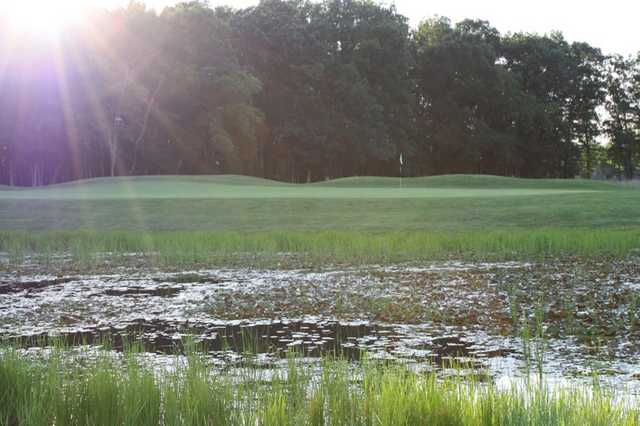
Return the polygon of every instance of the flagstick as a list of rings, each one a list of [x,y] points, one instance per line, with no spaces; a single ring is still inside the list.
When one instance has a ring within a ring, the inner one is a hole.
[[[404,188],[403,187],[403,176],[402,172],[403,162],[403,156],[401,152],[400,155],[399,159],[400,177],[400,189]]]

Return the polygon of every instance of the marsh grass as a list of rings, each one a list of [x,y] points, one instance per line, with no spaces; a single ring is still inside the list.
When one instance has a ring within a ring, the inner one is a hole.
[[[56,351],[45,360],[28,358],[13,349],[5,349],[0,357],[0,425],[335,425],[635,425],[640,419],[640,414],[633,405],[616,403],[612,396],[597,388],[579,387],[552,388],[539,384],[519,383],[502,390],[490,384],[463,380],[458,377],[439,379],[430,374],[416,374],[399,365],[377,364],[366,360],[358,365],[332,358],[323,360],[320,367],[313,370],[293,357],[289,359],[287,368],[267,376],[265,371],[246,369],[240,374],[210,369],[204,357],[190,352],[186,362],[178,359],[165,375],[156,374],[136,361],[135,355],[117,359],[105,353],[89,365],[73,367],[63,363],[65,351]]]
[[[450,233],[440,232],[394,232],[372,233],[356,231],[275,231],[246,233],[233,231],[219,232],[172,231],[168,232],[100,231],[55,231],[34,233],[15,231],[0,231],[0,251],[5,253],[5,263],[18,266],[27,259],[45,268],[69,262],[77,268],[86,269],[107,263],[177,267],[218,264],[277,266],[285,264],[366,264],[463,258],[467,260],[515,260],[570,256],[623,258],[640,251],[640,229],[550,229]]]

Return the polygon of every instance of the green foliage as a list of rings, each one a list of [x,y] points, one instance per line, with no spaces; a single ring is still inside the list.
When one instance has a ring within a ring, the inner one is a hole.
[[[365,0],[268,0],[244,9],[212,8],[200,1],[183,2],[158,13],[135,1],[125,8],[93,13],[88,19],[90,25],[67,31],[53,50],[35,38],[23,37],[19,51],[9,41],[0,47],[6,70],[0,83],[0,183],[11,185],[41,185],[99,176],[166,174],[247,174],[291,182],[306,182],[353,175],[412,176],[448,173],[478,173],[525,177],[590,177],[594,171],[605,176],[633,178],[638,162],[638,105],[640,97],[640,74],[637,58],[604,57],[600,50],[585,43],[568,43],[560,33],[544,35],[518,33],[502,35],[486,21],[467,19],[453,25],[447,18],[427,19],[413,32],[406,19],[393,6]],[[610,139],[605,166],[614,172],[601,173],[604,161],[597,148],[604,136]],[[0,30],[7,40],[14,40],[9,25]],[[401,153],[405,163],[400,171],[398,160]],[[604,104],[608,114],[597,114]]]
[[[416,79],[420,102],[419,116],[425,133],[430,136],[420,153],[428,167],[420,171],[493,173],[506,175],[572,177],[577,174],[581,148],[587,160],[583,165],[588,176],[593,168],[592,149],[599,131],[597,109],[604,101],[604,84],[603,57],[599,50],[584,43],[568,44],[559,32],[546,36],[514,34],[503,37],[488,22],[465,20],[453,27],[445,17],[424,21],[416,33],[417,54]]]
[[[440,380],[432,375],[415,374],[400,366],[379,365],[366,361],[361,365],[353,365],[337,360],[324,360],[316,379],[312,380],[306,368],[292,359],[286,376],[266,380],[259,371],[231,372],[213,371],[194,353],[185,364],[176,359],[173,372],[158,378],[149,368],[132,361],[123,364],[106,353],[95,363],[83,367],[61,363],[65,352],[58,352],[46,361],[29,359],[6,347],[0,356],[0,425],[80,425],[84,424],[135,425],[369,425],[389,426],[428,425],[598,425],[624,426],[637,424],[640,414],[632,404],[614,403],[614,397],[599,390],[576,386],[557,388],[517,382],[500,391],[490,384],[481,384],[454,378]]]
[[[610,137],[609,157],[622,171],[624,177],[630,179],[635,176],[637,165],[640,160],[640,55],[636,58],[630,58],[626,59],[620,56],[614,56],[607,61],[607,99],[606,106],[609,117],[605,122],[606,129]]]

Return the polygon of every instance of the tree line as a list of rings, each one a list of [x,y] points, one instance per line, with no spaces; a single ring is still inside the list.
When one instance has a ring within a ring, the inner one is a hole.
[[[485,20],[467,20],[454,24],[442,17],[427,19],[414,30],[394,7],[363,0],[262,0],[257,6],[238,10],[227,7],[210,8],[203,2],[182,3],[157,13],[134,1],[125,9],[93,11],[86,25],[64,33],[54,41],[13,34],[0,22],[0,184],[39,185],[100,176],[160,174],[246,174],[293,182],[305,182],[352,175],[425,175],[451,173],[478,173],[525,177],[561,177],[590,176],[596,171],[609,177],[633,177],[640,162],[640,57],[606,56],[597,48],[581,42],[569,43],[559,31],[546,35],[523,33],[501,34]]]

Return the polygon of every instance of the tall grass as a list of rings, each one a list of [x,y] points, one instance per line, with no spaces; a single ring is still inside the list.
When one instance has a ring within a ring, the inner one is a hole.
[[[106,260],[120,262],[141,261],[160,266],[178,266],[234,262],[247,264],[260,263],[277,263],[291,256],[302,262],[361,263],[436,260],[448,258],[520,260],[553,256],[602,256],[621,258],[640,249],[640,229],[551,229],[451,233],[439,232],[393,232],[375,233],[340,231],[276,231],[249,233],[235,232],[201,232],[183,231],[165,232],[99,231],[57,231],[33,233],[14,231],[0,231],[0,251],[6,253],[6,259],[13,263],[23,262],[27,256],[42,267],[60,261],[59,255],[66,254],[76,266],[95,266]]]
[[[335,425],[603,425],[610,426],[639,424],[640,412],[633,406],[616,404],[610,396],[597,389],[573,387],[561,389],[522,383],[501,391],[492,385],[463,381],[456,378],[441,380],[432,375],[412,373],[404,367],[366,363],[356,365],[337,360],[325,360],[318,372],[291,359],[287,370],[271,376],[260,370],[245,370],[244,374],[209,370],[204,359],[191,354],[186,363],[176,361],[171,372],[163,376],[153,373],[130,358],[124,362],[105,355],[83,367],[63,364],[64,353],[55,354],[46,361],[29,360],[10,348],[0,356],[0,425]]]

